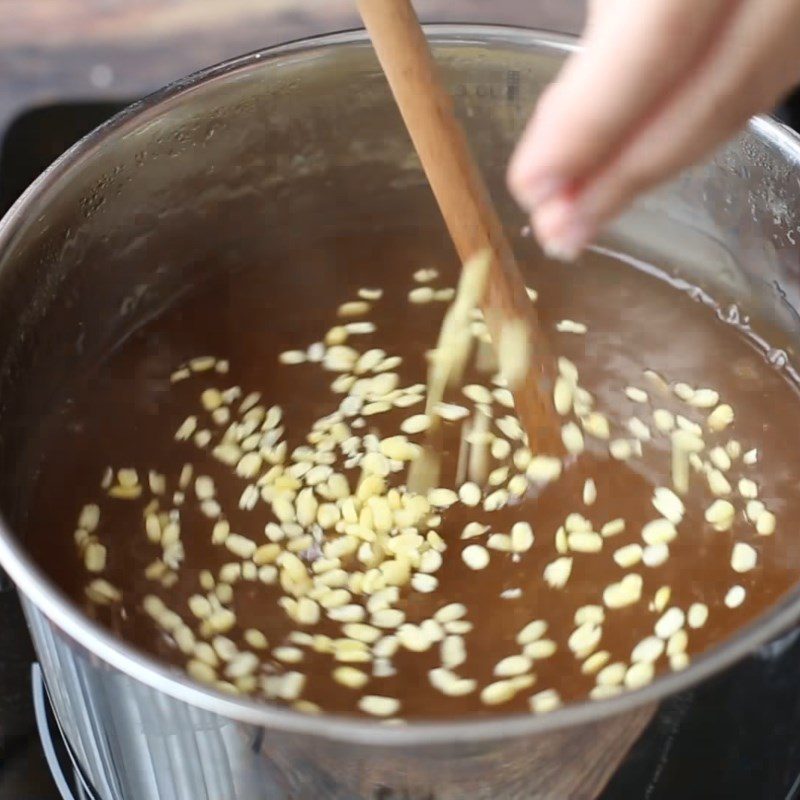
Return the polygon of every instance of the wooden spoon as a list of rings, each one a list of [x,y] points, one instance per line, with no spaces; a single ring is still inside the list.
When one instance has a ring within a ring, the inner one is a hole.
[[[481,305],[495,348],[505,339],[504,332],[523,324],[527,335],[527,373],[511,387],[517,411],[533,452],[557,455],[563,453],[558,418],[553,407],[552,391],[555,368],[514,256],[460,125],[455,116],[452,101],[441,80],[425,37],[410,0],[358,0],[359,10],[456,248],[463,263],[485,249],[491,252],[491,263],[486,290]]]

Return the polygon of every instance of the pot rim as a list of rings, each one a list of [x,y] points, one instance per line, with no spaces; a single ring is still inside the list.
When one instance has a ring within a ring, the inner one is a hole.
[[[440,721],[414,721],[395,728],[352,717],[333,715],[311,716],[280,705],[227,695],[193,682],[184,674],[172,669],[120,639],[91,620],[50,581],[16,541],[4,520],[0,520],[0,563],[24,597],[66,635],[111,666],[153,688],[192,705],[244,723],[364,745],[411,746],[489,741],[540,734],[573,726],[599,722],[605,718],[637,710],[690,687],[729,666],[792,625],[800,616],[800,583],[771,608],[727,640],[706,652],[683,671],[665,674],[646,687],[604,700],[572,703],[545,715],[521,714]],[[94,151],[121,134],[134,123],[155,115],[163,105],[189,95],[193,89],[237,73],[255,70],[286,57],[304,58],[314,53],[340,48],[369,46],[365,30],[361,29],[301,39],[256,51],[201,70],[176,81],[129,106],[73,145],[37,178],[0,221],[0,253],[10,247],[35,203],[53,186],[92,157]],[[431,42],[446,45],[495,43],[568,53],[579,47],[575,36],[528,28],[469,24],[437,24],[424,26]],[[789,160],[800,166],[800,136],[774,119],[759,117],[750,120],[750,129],[776,147]]]

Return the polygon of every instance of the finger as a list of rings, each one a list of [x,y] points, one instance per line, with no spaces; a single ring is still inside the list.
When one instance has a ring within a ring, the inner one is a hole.
[[[632,9],[631,3],[613,1],[594,6],[587,33],[585,49],[571,58],[558,78],[543,95],[512,158],[508,175],[510,189],[520,203],[529,209],[565,186],[583,180],[611,157],[642,119],[701,56],[711,40],[713,31],[733,4],[730,0],[651,0]]]
[[[582,37],[584,41],[591,38],[604,15],[608,15],[614,6],[626,1],[624,0],[589,0],[588,4],[586,21]]]
[[[560,196],[535,214],[534,225],[539,241],[550,242],[550,249],[570,257],[591,238],[599,227],[626,206],[638,194],[698,160],[738,131],[753,114],[770,108],[800,77],[800,62],[795,43],[800,32],[800,7],[777,0],[754,0],[742,7],[732,20],[717,46],[669,102],[650,119],[612,162],[576,193]]]

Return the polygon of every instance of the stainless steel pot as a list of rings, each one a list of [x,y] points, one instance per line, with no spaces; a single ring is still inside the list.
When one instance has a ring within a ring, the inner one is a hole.
[[[83,140],[52,166],[17,203],[0,226],[0,496],[6,524],[0,531],[0,562],[18,586],[57,716],[81,766],[104,800],[446,799],[594,798],[664,697],[705,679],[787,627],[800,615],[800,592],[794,591],[762,618],[679,674],[667,675],[643,690],[599,703],[576,704],[543,717],[524,716],[389,727],[350,719],[306,717],[291,710],[217,694],[173,673],[87,620],[44,576],[15,535],[30,476],[21,454],[61,379],[72,371],[83,369],[134,327],[158,312],[206,269],[232,269],[244,259],[263,258],[295,236],[314,237],[315,231],[389,225],[397,217],[429,228],[441,223],[364,34],[350,33],[282,46],[209,69],[138,103]],[[740,303],[770,321],[778,344],[789,354],[800,336],[796,310],[800,296],[800,140],[773,121],[757,118],[743,137],[708,163],[642,201],[607,236],[606,244],[659,265],[729,303],[732,316]],[[513,29],[448,26],[428,30],[472,141],[509,225],[523,222],[501,188],[506,158],[534,101],[576,43],[562,36]]]

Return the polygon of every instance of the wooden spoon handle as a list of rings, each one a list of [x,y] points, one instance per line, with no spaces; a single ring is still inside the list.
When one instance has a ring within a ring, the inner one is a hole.
[[[514,391],[516,409],[534,452],[557,454],[562,450],[558,419],[552,404],[553,361],[540,330],[533,306],[487,189],[454,112],[452,100],[441,80],[426,39],[409,0],[358,0],[358,7],[460,258],[463,263],[480,251],[489,249],[493,256],[482,307],[493,342],[499,343],[503,326],[510,320],[524,320],[528,331],[530,360],[527,374]]]

